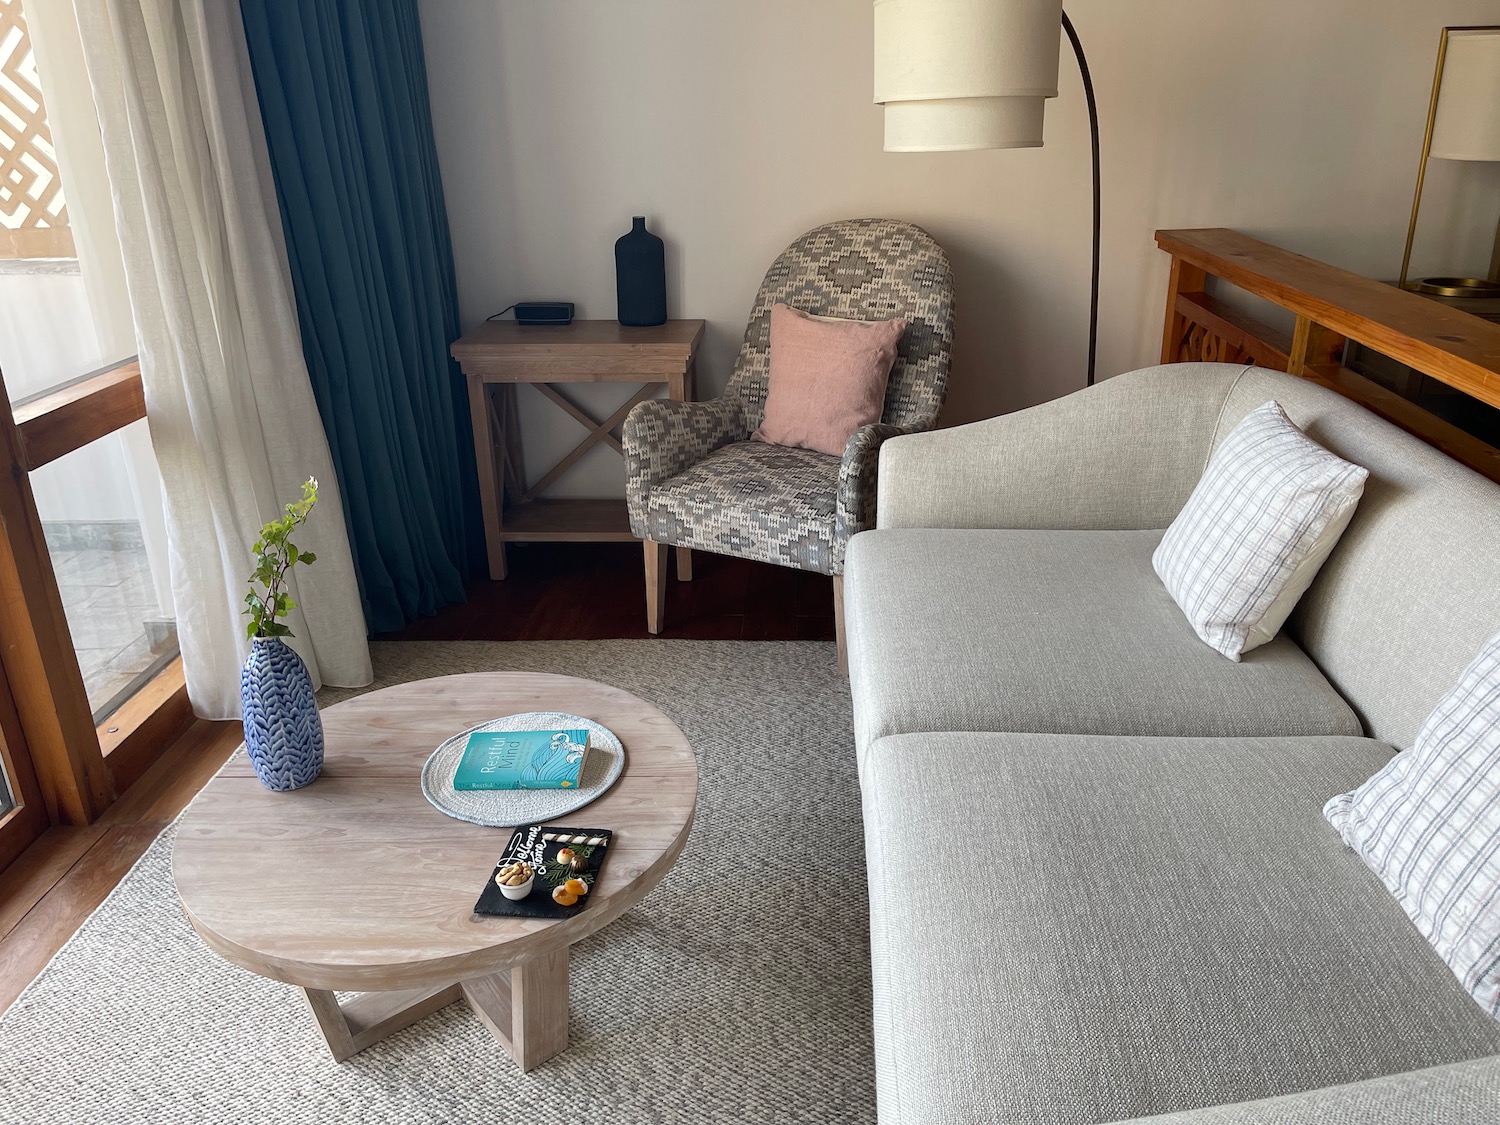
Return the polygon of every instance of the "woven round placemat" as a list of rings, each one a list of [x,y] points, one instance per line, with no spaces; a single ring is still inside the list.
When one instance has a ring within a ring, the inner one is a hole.
[[[617,736],[597,722],[580,716],[561,712],[529,712],[497,718],[455,734],[443,742],[425,762],[421,776],[422,791],[429,802],[445,814],[464,821],[487,826],[505,827],[544,822],[584,807],[607,791],[621,775],[625,762],[625,750]],[[582,729],[590,731],[590,749],[578,789],[491,790],[454,790],[452,783],[469,735],[477,732]]]

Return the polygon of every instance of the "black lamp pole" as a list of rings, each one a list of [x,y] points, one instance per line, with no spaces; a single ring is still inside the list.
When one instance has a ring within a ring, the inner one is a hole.
[[[1091,139],[1093,204],[1092,221],[1092,248],[1088,366],[1087,385],[1095,384],[1099,302],[1101,210],[1100,193],[1100,148],[1098,116],[1094,90],[1084,51],[1072,22],[1064,10],[1061,17],[1062,26],[1072,46],[1080,71],[1088,109]]]

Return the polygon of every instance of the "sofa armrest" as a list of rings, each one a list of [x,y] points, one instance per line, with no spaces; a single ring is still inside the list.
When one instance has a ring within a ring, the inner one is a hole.
[[[879,527],[968,527],[1034,529],[1140,530],[1167,526],[1184,504],[1208,460],[1220,412],[1236,380],[1247,370],[1243,365],[1188,363],[1159,366],[1125,374],[1043,405],[968,425],[892,439],[882,448],[878,487]]]
[[[627,501],[633,517],[652,487],[683,472],[722,446],[748,437],[740,404],[735,399],[722,398],[704,402],[687,402],[665,399],[648,400],[635,406],[627,416],[622,427],[621,441],[627,476],[626,485]]]
[[[904,427],[886,423],[875,423],[858,428],[851,436],[841,459],[838,481],[836,524],[838,536],[845,539],[876,525],[876,485],[880,451],[885,442],[892,438],[919,432],[929,427],[923,426]]]
[[[1345,1125],[1463,1125],[1500,1121],[1500,1056],[1474,1060],[1283,1096],[1131,1120],[1118,1125]]]

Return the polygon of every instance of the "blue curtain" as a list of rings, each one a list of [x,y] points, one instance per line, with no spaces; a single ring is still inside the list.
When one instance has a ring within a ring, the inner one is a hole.
[[[433,136],[416,0],[242,0],[241,8],[286,238],[307,363],[337,470],[369,629],[381,633],[464,598],[464,579],[482,566],[482,534],[465,388],[447,349],[459,330],[450,239]]]

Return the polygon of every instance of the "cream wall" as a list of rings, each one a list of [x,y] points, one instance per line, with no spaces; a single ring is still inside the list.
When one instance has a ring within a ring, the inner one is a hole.
[[[612,242],[641,213],[667,241],[670,314],[709,320],[699,394],[714,395],[727,377],[758,280],[779,249],[807,227],[835,218],[884,214],[927,227],[954,259],[959,297],[956,352],[945,423],[962,422],[1048,400],[1083,385],[1086,358],[1089,194],[1087,124],[1078,74],[1065,42],[1060,97],[1049,103],[1044,149],[948,154],[882,153],[880,109],[872,104],[870,0],[426,0],[421,5],[436,130],[466,327],[520,298],[571,298],[583,317],[614,317]],[[1229,226],[1363,273],[1393,277],[1399,264],[1440,26],[1500,22],[1500,0],[1074,0],[1067,5],[1088,52],[1101,109],[1105,222],[1099,372],[1109,375],[1157,360],[1166,262],[1151,240],[1156,227]],[[1500,166],[1433,162],[1416,272],[1482,272],[1500,201]],[[581,435],[575,424],[524,391],[525,452],[534,478]],[[557,486],[560,494],[618,494],[623,479],[616,456],[599,448]],[[589,387],[601,409],[625,397]]]

